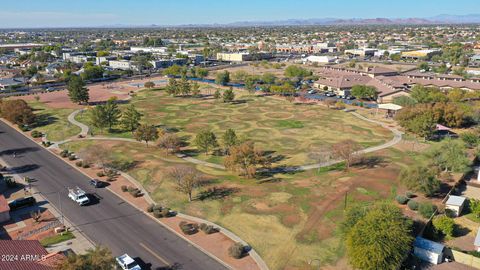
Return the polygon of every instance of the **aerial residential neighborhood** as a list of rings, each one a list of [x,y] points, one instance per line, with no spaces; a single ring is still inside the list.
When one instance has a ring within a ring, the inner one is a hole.
[[[90,1],[29,1],[0,3],[0,270],[193,269],[283,270],[324,269],[354,270],[401,269],[463,270],[480,269],[480,9],[476,1],[356,1],[350,0],[174,1],[120,0]]]

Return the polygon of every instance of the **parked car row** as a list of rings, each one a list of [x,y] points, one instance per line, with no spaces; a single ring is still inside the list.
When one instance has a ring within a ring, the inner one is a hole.
[[[339,99],[354,100],[355,98],[355,97],[351,95],[339,95],[337,96],[337,94],[331,91],[320,92],[320,93],[316,90],[314,89],[312,89],[306,92],[311,95],[317,94],[323,96],[321,95],[328,97],[336,97],[341,98]]]

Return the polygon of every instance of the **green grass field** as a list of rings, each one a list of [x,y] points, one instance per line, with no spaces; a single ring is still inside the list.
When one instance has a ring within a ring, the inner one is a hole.
[[[69,138],[76,135],[82,130],[78,127],[69,123],[67,119],[69,114],[71,114],[75,109],[58,109],[49,107],[40,101],[39,103],[34,101],[29,103],[34,109],[37,116],[40,122],[40,126],[34,129],[46,134],[47,134],[47,139],[51,141],[61,141]]]
[[[299,165],[316,162],[314,154],[327,146],[345,139],[353,139],[365,147],[381,144],[391,138],[390,132],[381,127],[361,120],[348,113],[342,111],[330,110],[320,106],[293,104],[283,99],[272,97],[262,97],[251,95],[243,91],[237,91],[237,103],[229,104],[218,100],[167,96],[164,91],[152,90],[145,90],[140,92],[130,101],[144,114],[144,121],[157,125],[169,130],[175,130],[179,136],[190,142],[191,151],[196,148],[192,143],[195,136],[201,129],[209,129],[216,134],[220,144],[222,144],[221,138],[226,129],[230,128],[234,129],[240,138],[253,140],[260,149],[272,152],[285,158],[278,164]],[[131,138],[132,134],[128,132],[123,132],[120,127],[115,127],[113,132],[109,133],[105,130],[93,129],[95,135],[102,135],[126,138]],[[217,163],[222,163],[223,159],[200,154],[197,158]],[[88,113],[76,117],[79,121],[89,124]]]
[[[63,147],[73,151],[78,151],[88,146],[98,144],[107,145],[111,151],[112,157],[119,160],[140,161],[137,166],[127,172],[141,182],[155,201],[184,213],[204,218],[228,228],[254,247],[264,259],[271,269],[299,268],[306,267],[309,260],[315,259],[320,261],[322,265],[334,264],[344,256],[344,246],[337,228],[343,217],[343,210],[346,190],[349,205],[393,197],[397,186],[396,179],[399,169],[396,160],[401,161],[408,157],[404,152],[385,150],[384,156],[396,156],[386,161],[394,163],[388,166],[368,169],[355,168],[348,172],[342,172],[343,164],[321,169],[292,174],[275,174],[270,181],[264,182],[254,179],[244,179],[229,172],[191,164],[172,155],[166,156],[164,152],[156,147],[146,147],[140,144],[124,142],[112,142],[78,141],[67,143]],[[195,191],[193,202],[189,203],[185,194],[176,191],[174,183],[167,178],[167,171],[177,165],[191,166],[211,180],[210,184]],[[217,191],[214,195],[208,190],[216,186]]]
[[[76,238],[75,237],[72,232],[66,232],[62,234],[59,234],[42,239],[40,242],[44,247],[52,245],[66,241],[72,239]]]

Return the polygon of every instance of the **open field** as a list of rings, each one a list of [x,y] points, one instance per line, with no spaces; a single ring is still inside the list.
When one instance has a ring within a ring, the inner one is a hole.
[[[75,109],[61,108],[53,108],[48,106],[42,102],[30,101],[29,103],[34,109],[36,114],[39,119],[39,126],[34,129],[48,135],[47,136],[47,139],[51,141],[61,141],[69,138],[79,133],[80,132],[80,128],[68,122],[68,115],[72,113]]]
[[[322,265],[336,264],[338,260],[344,256],[344,248],[337,228],[343,218],[343,210],[346,196],[348,205],[359,203],[366,203],[387,198],[392,199],[396,193],[405,191],[397,184],[397,176],[401,167],[414,162],[402,149],[390,148],[375,154],[378,161],[367,166],[357,167],[348,172],[335,170],[343,166],[337,166],[293,174],[276,174],[273,181],[263,181],[244,179],[225,171],[190,164],[171,155],[167,157],[159,148],[134,143],[122,142],[110,142],[81,141],[68,143],[64,147],[77,152],[88,145],[105,144],[112,149],[111,154],[115,159],[139,162],[128,172],[143,184],[154,200],[182,212],[210,220],[231,230],[253,246],[272,269],[308,269],[308,262],[315,259],[320,261]],[[194,202],[188,203],[186,195],[176,191],[174,185],[166,175],[169,169],[177,165],[192,166],[211,180],[208,185],[202,187],[194,193]]]
[[[342,111],[330,110],[320,106],[290,103],[284,99],[273,97],[266,97],[249,94],[245,91],[236,91],[236,103],[230,104],[208,97],[203,98],[179,97],[168,96],[165,91],[157,90],[145,90],[138,93],[130,102],[136,106],[144,115],[144,121],[157,125],[165,129],[174,131],[190,143],[186,150],[200,158],[215,163],[222,163],[222,157],[195,153],[196,149],[192,143],[195,136],[201,129],[208,129],[214,132],[221,143],[221,137],[227,128],[233,128],[239,137],[254,141],[260,148],[266,151],[272,151],[280,157],[279,165],[302,165],[316,162],[315,153],[322,151],[328,146],[345,139],[353,139],[365,147],[382,144],[392,138],[391,132],[377,125],[363,121],[348,113]],[[118,128],[111,133],[97,129],[93,129],[95,135],[103,135],[128,138],[133,135],[127,132],[123,132]],[[77,117],[78,121],[88,124],[88,113]],[[203,92],[214,92],[211,86],[203,85]]]

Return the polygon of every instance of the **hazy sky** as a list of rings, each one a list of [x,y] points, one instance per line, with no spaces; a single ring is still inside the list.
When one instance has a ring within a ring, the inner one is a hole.
[[[267,20],[298,19],[333,17],[338,18],[368,18],[383,17],[394,18],[417,17],[427,17],[442,14],[462,15],[476,13],[480,13],[480,5],[477,0],[0,0],[0,28],[19,27],[44,27],[97,26],[120,24],[129,25],[146,25],[150,24],[167,25],[212,23],[224,23],[248,20]]]

